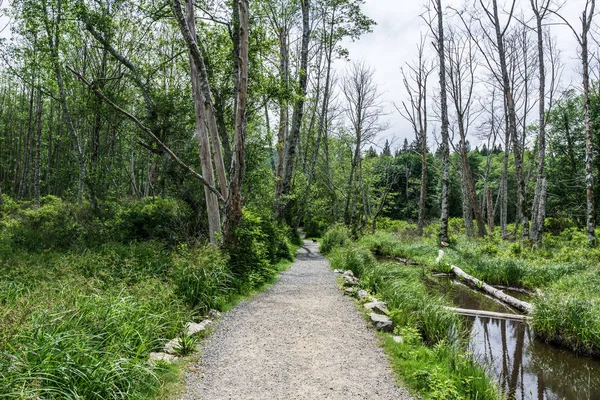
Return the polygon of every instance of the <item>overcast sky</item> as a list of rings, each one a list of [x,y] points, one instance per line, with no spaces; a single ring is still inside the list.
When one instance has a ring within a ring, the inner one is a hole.
[[[355,60],[363,60],[375,69],[375,79],[384,95],[390,128],[380,135],[380,142],[384,142],[386,138],[396,137],[395,146],[401,146],[405,137],[412,141],[414,135],[409,124],[405,122],[393,107],[393,103],[400,104],[406,97],[400,73],[400,67],[416,59],[416,45],[419,40],[421,32],[426,33],[427,28],[420,16],[424,11],[425,0],[367,0],[363,8],[364,13],[376,21],[378,25],[374,27],[373,32],[362,37],[359,41],[345,44],[350,51],[350,57]],[[552,26],[552,35],[557,38],[558,46],[563,52],[561,58],[564,64],[563,86],[574,85],[579,86],[579,61],[577,53],[577,43],[571,30],[564,26]],[[577,29],[580,25],[578,18],[584,7],[586,0],[564,0],[565,4],[562,9],[562,13]],[[525,16],[531,15],[530,0],[517,0],[517,4],[522,8]],[[458,8],[464,4],[465,0],[442,0],[443,4]],[[437,83],[439,80],[436,72],[430,79],[432,83]],[[472,137],[471,142],[473,146],[481,144]],[[344,62],[339,62],[337,68],[345,69]],[[432,121],[431,128],[438,124]],[[467,0],[472,5],[474,0]]]

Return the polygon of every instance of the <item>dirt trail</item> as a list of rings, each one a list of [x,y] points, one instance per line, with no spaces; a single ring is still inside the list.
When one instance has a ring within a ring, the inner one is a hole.
[[[305,240],[303,248],[299,250],[296,261],[270,289],[239,305],[224,316],[216,331],[205,344],[202,357],[187,376],[187,387],[182,399],[220,400],[225,399],[255,400],[288,399],[358,399],[362,400],[389,399],[402,400],[411,398],[405,389],[397,387],[386,356],[378,346],[374,334],[349,298],[345,298],[340,290],[336,288],[336,275],[330,270],[327,260],[319,253],[317,244]]]

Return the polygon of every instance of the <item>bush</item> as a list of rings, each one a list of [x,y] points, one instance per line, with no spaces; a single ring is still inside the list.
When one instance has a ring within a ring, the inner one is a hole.
[[[188,241],[190,237],[194,237],[195,218],[190,207],[182,201],[170,198],[147,198],[141,201],[127,203],[117,207],[113,219],[108,219],[106,223],[110,237],[123,242],[128,242],[153,239],[166,241],[173,244]]]
[[[287,231],[283,226],[276,224],[271,218],[264,218],[251,210],[244,208],[242,224],[236,230],[237,247],[227,249],[230,259],[231,270],[238,280],[245,280],[244,284],[253,288],[269,280],[276,271],[274,266],[281,258],[293,259],[290,242],[286,235]]]
[[[54,196],[46,196],[41,199],[39,208],[27,203],[23,203],[18,207],[11,207],[11,214],[5,213],[3,218],[0,222],[0,229],[3,237],[3,241],[8,240],[14,245],[34,251],[44,249],[63,248],[82,243],[86,238],[90,227],[94,222],[90,209],[85,206],[77,206],[66,202]]]
[[[573,228],[577,225],[569,218],[552,217],[545,219],[544,228],[545,232],[555,235],[557,235],[567,229]]]
[[[320,250],[323,254],[327,254],[337,247],[341,247],[347,244],[350,240],[350,234],[348,230],[344,225],[340,224],[336,224],[327,230],[327,231],[324,235],[320,245]]]

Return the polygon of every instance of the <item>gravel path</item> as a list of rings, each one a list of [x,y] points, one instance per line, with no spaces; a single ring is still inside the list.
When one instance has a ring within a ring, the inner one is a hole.
[[[263,400],[272,399],[338,399],[343,400],[412,399],[406,390],[397,386],[386,355],[378,346],[374,334],[349,298],[345,298],[336,285],[336,277],[325,258],[319,254],[317,244],[305,241],[303,248],[299,250],[296,261],[270,289],[239,305],[223,317],[218,327],[205,344],[202,357],[187,375],[187,388],[182,399],[218,400],[223,399]]]

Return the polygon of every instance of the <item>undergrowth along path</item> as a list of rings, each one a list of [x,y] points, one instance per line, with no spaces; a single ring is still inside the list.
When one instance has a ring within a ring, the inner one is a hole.
[[[203,354],[197,364],[191,366],[186,378],[186,389],[181,399],[209,399],[213,400],[230,399],[257,400],[286,399],[367,399],[374,400],[381,399],[408,400],[412,398],[405,389],[398,387],[387,358],[382,349],[377,346],[377,338],[351,300],[336,288],[336,276],[331,270],[327,261],[318,251],[318,244],[306,241],[298,252],[296,262],[282,274],[275,285],[250,300],[241,303],[225,315],[214,333],[203,346]]]

